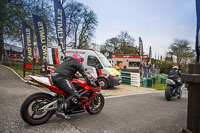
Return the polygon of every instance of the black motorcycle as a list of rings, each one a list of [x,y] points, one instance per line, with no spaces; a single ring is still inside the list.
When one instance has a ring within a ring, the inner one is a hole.
[[[167,86],[165,90],[165,97],[167,101],[171,101],[172,96],[173,97],[178,97],[176,98],[181,99],[182,95],[182,90],[184,87],[185,86],[183,82],[181,85],[179,85],[172,79],[168,78],[166,81]]]

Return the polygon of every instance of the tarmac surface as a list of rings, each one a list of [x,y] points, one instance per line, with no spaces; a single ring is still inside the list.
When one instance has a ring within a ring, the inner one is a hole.
[[[179,100],[175,99],[169,102],[165,100],[164,95],[164,91],[157,92],[157,91],[146,94],[135,94],[127,96],[109,97],[106,98],[104,109],[99,114],[95,115],[91,115],[86,112],[72,115],[70,120],[65,120],[54,116],[45,124],[37,126],[31,126],[27,124],[21,119],[20,114],[20,108],[24,100],[29,96],[34,93],[43,91],[45,92],[46,90],[36,88],[26,84],[20,79],[10,70],[0,65],[0,133],[48,133],[52,132],[59,133],[181,133],[181,128],[186,126],[187,104],[187,92],[188,91],[184,90],[183,98]]]

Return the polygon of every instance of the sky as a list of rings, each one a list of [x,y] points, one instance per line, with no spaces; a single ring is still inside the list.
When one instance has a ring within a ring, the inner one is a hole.
[[[119,35],[120,31],[127,31],[135,40],[135,45],[139,46],[139,36],[142,39],[144,47],[144,51],[147,55],[149,51],[149,46],[151,46],[153,51],[152,57],[155,57],[155,52],[157,56],[160,55],[165,56],[171,43],[172,44],[175,38],[180,39],[185,39],[190,41],[193,50],[195,46],[196,22],[196,17],[195,0],[77,0],[92,9],[97,15],[98,20],[98,24],[93,42],[102,45],[106,42],[106,40]]]

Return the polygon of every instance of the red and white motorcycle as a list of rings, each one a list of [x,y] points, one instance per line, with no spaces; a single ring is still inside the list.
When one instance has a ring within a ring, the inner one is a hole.
[[[46,122],[50,119],[57,109],[60,103],[66,98],[68,94],[63,91],[52,84],[51,78],[44,77],[30,76],[32,79],[32,81],[36,82],[45,87],[49,89],[51,91],[48,93],[37,93],[30,96],[25,100],[21,107],[21,111],[20,111],[22,119],[29,124],[33,125],[37,125],[42,124]],[[86,111],[91,114],[96,114],[100,112],[103,109],[104,105],[104,97],[100,91],[101,91],[99,82],[95,79],[92,75],[88,74],[92,82],[96,83],[97,87],[93,87],[88,85],[86,81],[82,79],[72,79],[71,82],[73,84],[80,96],[80,100],[82,104],[81,106],[76,105],[70,106],[71,107],[64,110],[66,114],[71,114],[78,113]]]

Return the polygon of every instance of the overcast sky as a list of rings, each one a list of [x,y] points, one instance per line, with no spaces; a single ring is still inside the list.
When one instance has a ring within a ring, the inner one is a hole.
[[[151,45],[153,54],[152,56],[155,57],[155,53],[161,55],[165,56],[168,48],[175,38],[180,39],[187,39],[192,43],[192,47],[194,48],[196,27],[196,19],[195,4],[195,0],[77,0],[80,2],[88,6],[97,14],[98,20],[98,25],[96,31],[94,42],[98,44],[104,44],[107,39],[114,37],[120,33],[120,31],[127,31],[131,36],[135,38],[135,44],[138,46],[139,36],[143,39],[144,49],[145,53],[148,53],[150,44]]]

